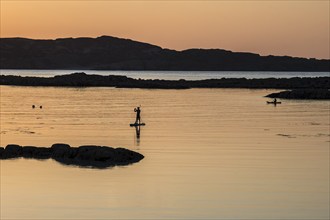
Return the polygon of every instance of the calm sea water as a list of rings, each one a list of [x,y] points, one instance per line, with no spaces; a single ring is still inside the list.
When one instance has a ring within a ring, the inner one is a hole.
[[[179,79],[194,80],[208,79],[215,78],[244,78],[268,78],[272,77],[279,78],[304,77],[313,77],[330,76],[330,72],[268,72],[246,71],[104,71],[82,70],[12,70],[0,69],[0,75],[10,75],[33,76],[38,76],[49,77],[57,75],[63,75],[72,73],[77,72],[84,72],[88,74],[107,75],[124,75],[132,78],[151,79],[156,79],[179,80]]]
[[[57,88],[0,86],[1,107],[0,112],[1,134],[0,145],[5,146],[11,142],[22,145],[49,146],[56,142],[67,143],[74,146],[90,144],[129,148],[145,155],[145,159],[133,165],[100,170],[94,169],[84,169],[72,166],[64,166],[52,160],[37,160],[21,159],[1,161],[0,218],[5,219],[271,219],[329,219],[329,101],[312,101],[282,100],[282,104],[275,106],[265,104],[267,99],[263,96],[275,90],[218,89],[161,90],[96,88]],[[142,119],[147,125],[141,128],[140,138],[137,138],[135,129],[128,126],[134,119],[133,107],[142,105]],[[36,109],[31,108],[32,104],[37,105]]]

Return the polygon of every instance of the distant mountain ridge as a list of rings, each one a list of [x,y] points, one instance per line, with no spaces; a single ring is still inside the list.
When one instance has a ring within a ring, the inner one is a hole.
[[[23,38],[0,38],[0,69],[82,69],[105,70],[164,70],[207,71],[330,71],[330,60],[323,60],[291,57],[287,56],[262,56],[252,53],[233,52],[220,49],[191,49],[180,51],[165,49],[158,46],[126,39],[107,36],[103,36],[95,38],[62,38],[54,40],[38,40]]]

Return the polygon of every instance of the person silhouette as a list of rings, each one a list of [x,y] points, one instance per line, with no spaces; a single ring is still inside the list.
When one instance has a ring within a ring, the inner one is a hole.
[[[141,111],[140,107],[136,107],[135,109],[134,107],[134,112],[136,112],[136,119],[135,124],[140,124],[141,120],[140,116],[141,112]]]

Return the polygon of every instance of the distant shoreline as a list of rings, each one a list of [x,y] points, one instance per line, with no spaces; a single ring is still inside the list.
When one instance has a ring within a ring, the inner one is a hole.
[[[324,73],[329,73],[330,70],[324,69],[326,70],[280,70],[248,70],[238,70],[234,69],[232,70],[228,69],[224,70],[209,70],[205,69],[201,70],[195,69],[191,70],[177,69],[96,69],[83,69],[78,67],[76,68],[0,68],[0,70],[4,71],[8,70],[10,71],[14,70],[21,71],[27,71],[25,70],[32,71],[34,70],[39,71],[91,71],[96,71],[103,72],[110,71],[108,72],[115,71],[122,71],[133,72],[137,71],[150,72],[281,72],[279,73],[288,72],[297,72],[306,73],[310,72],[319,73],[326,72]]]
[[[317,77],[330,77],[330,72],[306,72],[296,71],[292,72],[262,71],[148,71],[126,71],[104,70],[83,70],[79,69],[73,70],[47,70],[25,69],[20,70],[18,69],[0,69],[0,75],[5,75],[37,77],[51,77],[70,74],[68,73],[83,72],[89,75],[97,75],[106,76],[110,75],[121,76],[126,76],[130,78],[137,79],[153,79],[176,80],[184,79],[187,80],[203,80],[210,79],[233,78],[259,79],[274,78],[284,78],[303,77],[301,78],[310,77],[314,78]]]
[[[131,40],[108,36],[102,36],[94,38],[64,38],[52,40],[39,40],[24,38],[1,38],[0,50],[1,50],[0,64],[1,68],[8,69],[77,69],[100,70],[135,70],[140,71],[144,70],[193,71],[298,71],[304,72],[309,71],[315,72],[330,71],[330,59],[321,59],[271,55],[263,56],[255,53],[245,52],[234,52],[222,49],[207,49],[193,48],[180,51],[165,49],[155,45]]]
[[[202,88],[238,88],[261,89],[330,89],[330,77],[306,77],[302,78],[298,77],[288,78],[271,78],[257,79],[235,78],[208,79],[204,80],[182,80],[135,79],[124,76],[120,76],[110,75],[106,76],[100,75],[88,75],[83,72],[78,73],[74,73],[66,75],[59,75],[52,77],[37,77],[5,75],[0,75],[0,85],[32,86],[72,87],[105,87],[128,88],[164,89],[179,89]]]

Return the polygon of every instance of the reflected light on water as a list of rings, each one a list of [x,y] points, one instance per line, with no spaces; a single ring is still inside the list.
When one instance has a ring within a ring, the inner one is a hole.
[[[329,103],[325,101],[313,101],[281,100],[282,104],[275,106],[266,104],[267,99],[262,97],[275,90],[221,89],[157,90],[100,88],[58,88],[1,86],[1,147],[13,142],[20,145],[49,146],[59,142],[77,146],[91,144],[127,148],[141,153],[146,157],[134,165],[103,170],[87,169],[61,165],[51,160],[42,161],[22,159],[1,161],[1,219],[45,219],[49,218],[58,219],[116,219],[120,218],[133,219],[180,219],[234,218],[243,219],[329,219]],[[146,126],[133,128],[128,125],[135,120],[134,107],[142,105],[142,119]]]

